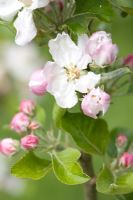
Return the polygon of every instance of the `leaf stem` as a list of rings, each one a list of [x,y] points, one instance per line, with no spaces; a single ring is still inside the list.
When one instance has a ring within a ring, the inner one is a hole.
[[[85,200],[97,200],[96,184],[96,180],[93,167],[92,160],[92,156],[83,152],[82,151],[80,162],[81,160],[81,164],[85,173],[90,176],[92,177],[91,181],[89,181],[86,183],[85,184]]]

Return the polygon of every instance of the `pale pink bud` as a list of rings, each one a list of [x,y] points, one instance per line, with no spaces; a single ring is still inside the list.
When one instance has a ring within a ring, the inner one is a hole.
[[[129,67],[133,68],[133,54],[131,54],[127,56],[124,60],[124,65],[128,66]]]
[[[118,137],[116,139],[116,144],[118,147],[122,147],[126,144],[128,139],[126,135],[122,134],[118,135]]]
[[[112,44],[112,40],[110,36],[110,35],[103,31],[100,31],[93,34],[92,35],[89,39],[86,48],[86,50],[90,56],[91,56],[93,60],[96,65],[101,66],[112,64],[115,60],[117,56],[118,52],[118,47],[114,44]]]
[[[131,154],[127,152],[125,152],[121,157],[119,163],[121,165],[126,168],[128,168],[133,167],[133,154]]]
[[[16,140],[10,138],[6,138],[0,141],[0,152],[5,155],[12,155],[16,153],[18,149],[19,145],[19,142]]]
[[[32,115],[34,110],[35,110],[35,103],[31,100],[22,100],[20,104],[20,110],[19,108],[20,112],[22,112],[28,115]]]
[[[21,112],[20,112],[16,114],[13,118],[10,125],[10,128],[18,133],[24,132],[27,131],[28,126],[30,122],[30,120],[28,116]]]
[[[29,129],[34,130],[38,129],[39,127],[40,129],[40,124],[38,122],[34,121],[32,121],[29,125]]]
[[[41,69],[36,71],[32,74],[32,75],[29,82],[29,86],[31,91],[35,94],[39,96],[41,96],[45,94],[46,92],[48,83],[47,82],[45,78],[43,69]]]
[[[28,135],[22,138],[21,141],[21,146],[26,149],[28,149],[26,150],[32,149],[37,147],[39,143],[39,138],[36,136],[31,134],[29,135]]]
[[[81,104],[81,108],[82,108],[84,114],[91,117],[96,119],[98,114],[100,114],[102,111],[103,116],[104,115],[106,111],[107,111],[110,104],[110,95],[105,92],[98,87],[99,88],[95,88],[90,91],[86,96],[85,95]]]

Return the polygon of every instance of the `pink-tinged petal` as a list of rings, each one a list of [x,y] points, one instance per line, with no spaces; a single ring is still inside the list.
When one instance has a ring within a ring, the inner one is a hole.
[[[10,128],[15,131],[15,132],[20,133],[27,131],[28,126],[30,122],[30,120],[28,116],[21,112],[20,112],[16,114],[13,118],[10,124]]]
[[[39,143],[39,138],[36,136],[31,134],[29,135],[28,135],[22,138],[21,141],[21,145],[23,148],[28,150],[33,149],[37,147]]]
[[[44,95],[46,93],[47,89],[48,82],[47,81],[45,78],[44,74],[44,70],[42,69],[35,71],[31,76],[29,83],[29,87],[32,92],[37,95],[40,96]]]
[[[95,88],[93,89],[86,95],[84,97],[82,101],[81,106],[82,109],[84,114],[93,118],[96,119],[98,114],[99,114],[101,111],[103,115],[107,110],[110,104],[110,96],[99,88]]]
[[[118,135],[116,139],[116,143],[117,147],[121,148],[121,147],[125,146],[125,143],[126,145],[128,140],[127,136],[121,133],[121,134]]]
[[[19,112],[22,112],[28,115],[32,115],[34,110],[35,110],[35,104],[32,100],[28,99],[26,100],[22,100],[20,104],[19,110],[21,111]]]
[[[19,141],[15,140],[11,138],[6,138],[0,141],[0,153],[1,153],[8,156],[15,154],[17,152],[19,145]]]
[[[121,157],[119,161],[119,164],[124,167],[127,168],[133,167],[133,154],[126,152],[121,156]]]
[[[97,49],[93,55],[93,59],[96,64],[96,65],[101,66],[112,64],[116,59],[118,52],[118,48],[117,46],[112,44],[113,43],[106,43],[102,45],[101,46],[101,47]]]

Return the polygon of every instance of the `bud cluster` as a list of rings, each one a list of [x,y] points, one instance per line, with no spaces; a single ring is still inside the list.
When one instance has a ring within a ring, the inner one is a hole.
[[[0,152],[5,155],[12,155],[16,153],[20,148],[28,150],[33,149],[37,147],[39,143],[39,139],[38,136],[34,135],[34,131],[39,128],[40,128],[40,124],[34,119],[36,105],[35,104],[33,101],[28,99],[29,100],[25,100],[21,101],[19,108],[19,112],[16,114],[15,115],[11,121],[10,126],[10,128],[21,136],[23,137],[19,141],[15,139],[9,138],[5,138],[0,141]]]
[[[121,133],[117,136],[116,141],[116,145],[118,152],[118,159],[117,157],[118,161],[119,167],[126,168],[124,169],[128,168],[132,168],[133,166],[133,153],[131,152],[130,151],[130,146],[127,150],[128,138],[125,134]]]

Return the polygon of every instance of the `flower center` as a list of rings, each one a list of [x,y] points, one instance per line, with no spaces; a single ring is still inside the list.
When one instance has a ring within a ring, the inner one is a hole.
[[[80,77],[80,71],[77,67],[73,66],[71,67],[66,69],[66,72],[69,80],[79,79]]]
[[[25,6],[30,6],[32,4],[32,0],[20,0],[21,2],[25,4]]]

